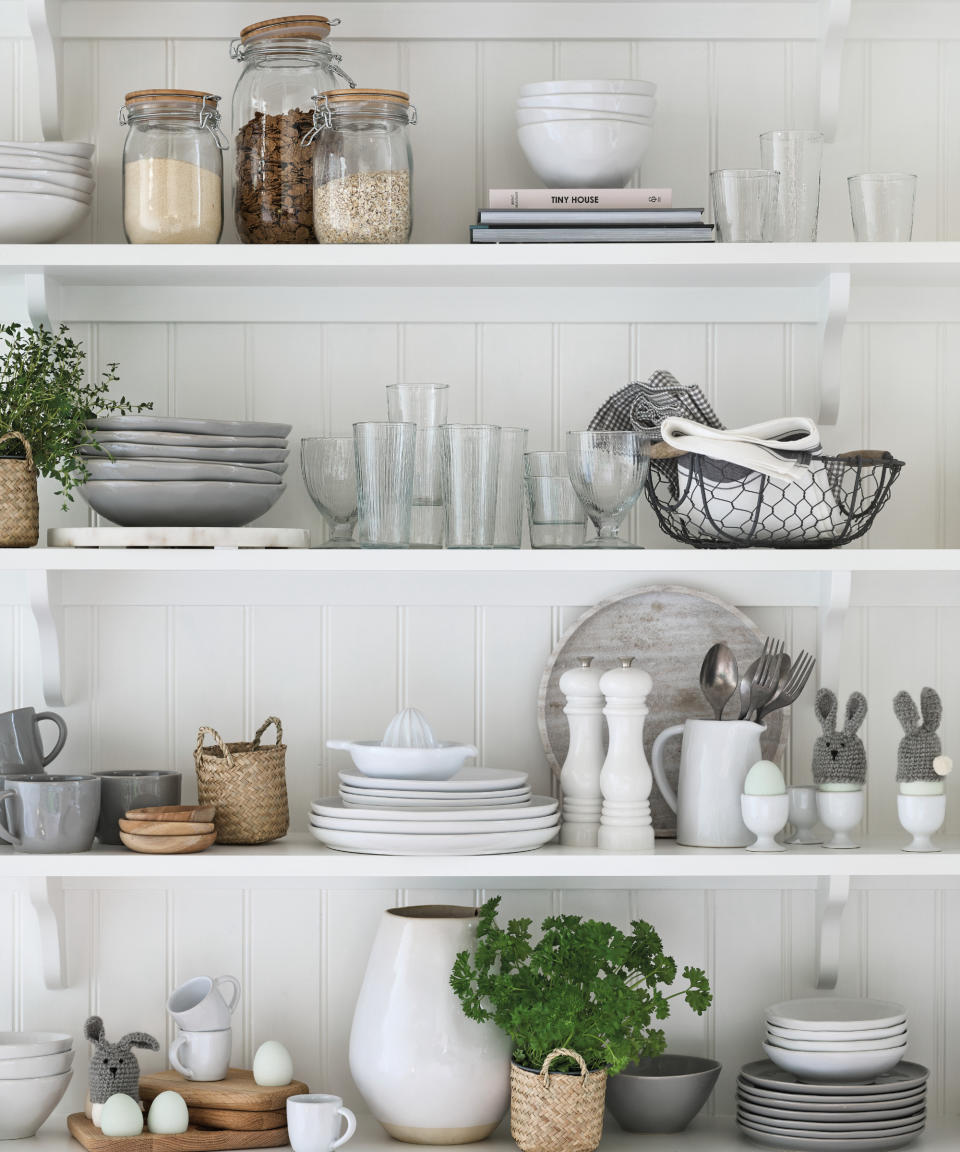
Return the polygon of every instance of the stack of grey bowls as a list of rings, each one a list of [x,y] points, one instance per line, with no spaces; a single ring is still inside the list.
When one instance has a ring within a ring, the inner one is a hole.
[[[263,516],[286,490],[283,475],[287,467],[289,424],[248,421],[230,421],[132,414],[91,419],[87,425],[95,442],[79,448],[90,479],[78,490],[92,509],[114,524],[127,527],[241,527]]]

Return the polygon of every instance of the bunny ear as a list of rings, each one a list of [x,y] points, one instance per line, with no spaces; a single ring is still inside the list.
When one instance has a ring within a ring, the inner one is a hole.
[[[815,701],[815,712],[821,724],[824,734],[829,735],[836,731],[836,724],[838,704],[835,694],[829,689],[822,688],[818,691]]]
[[[91,1016],[86,1021],[84,1027],[84,1032],[85,1038],[96,1044],[104,1038],[105,1032],[103,1021],[99,1016]]]
[[[929,687],[923,687],[921,694],[921,710],[923,718],[923,729],[929,733],[936,731],[940,724],[942,716],[942,701],[937,691]]]
[[[920,717],[916,705],[907,691],[900,691],[894,699],[893,708],[895,714],[907,735],[914,735],[919,731]]]
[[[126,1048],[128,1050],[134,1047],[146,1049],[153,1051],[159,1051],[159,1042],[152,1036],[144,1032],[133,1032],[124,1035],[118,1042],[118,1046]]]
[[[867,700],[861,692],[853,692],[847,701],[844,733],[848,736],[853,736],[861,726],[867,713]]]

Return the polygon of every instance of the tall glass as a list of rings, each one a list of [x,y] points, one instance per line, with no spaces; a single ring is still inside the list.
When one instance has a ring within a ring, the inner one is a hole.
[[[488,548],[493,546],[495,534],[501,427],[492,425],[467,425],[447,424],[441,430],[443,490],[446,513],[446,540],[448,548]]]
[[[850,176],[848,181],[854,235],[855,241],[876,242],[910,241],[912,235],[917,179],[916,175],[901,173],[875,173]]]
[[[774,238],[779,173],[761,169],[748,170],[718,170],[710,174],[711,188],[718,242],[770,242]]]
[[[494,537],[494,548],[520,548],[522,541],[523,509],[523,460],[529,431],[525,428],[513,427],[501,427],[496,518]]]
[[[322,547],[349,548],[359,547],[353,538],[358,512],[357,477],[354,441],[352,437],[318,437],[301,439],[301,471],[306,488],[311,499],[330,527],[330,536]]]
[[[575,548],[583,545],[586,529],[586,514],[569,478],[566,451],[541,451],[525,453],[524,464],[530,542],[532,548]]]
[[[449,388],[444,383],[400,383],[386,386],[388,420],[414,423],[418,427],[415,460],[412,515],[410,541],[411,547],[442,547],[444,541],[445,519],[442,490],[439,425],[446,424]]]
[[[817,131],[793,130],[780,130],[760,134],[762,168],[780,172],[773,240],[779,242],[811,242],[817,240],[823,134]]]
[[[583,547],[612,548],[641,547],[622,540],[619,533],[623,519],[641,494],[649,471],[650,446],[654,433],[641,431],[572,431],[567,433],[567,461],[570,480],[598,534],[596,538],[587,542]]]
[[[402,422],[359,422],[354,425],[358,503],[358,535],[361,546],[401,548],[409,546],[410,534],[416,435],[416,424]]]

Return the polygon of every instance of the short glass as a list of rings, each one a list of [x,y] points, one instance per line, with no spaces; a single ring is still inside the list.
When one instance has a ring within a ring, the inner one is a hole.
[[[493,425],[470,425],[448,424],[441,428],[442,475],[446,518],[446,543],[448,548],[488,548],[493,546],[495,534],[501,427]]]
[[[524,465],[528,520],[531,548],[576,548],[583,545],[586,531],[586,514],[569,478],[567,466],[567,454],[563,451],[540,451],[525,453]]]
[[[848,178],[848,182],[854,237],[857,242],[902,242],[911,241],[917,181],[917,175],[902,173],[872,173],[855,175]]]
[[[327,437],[301,438],[301,471],[308,494],[330,528],[330,536],[322,547],[348,548],[360,547],[353,538],[357,517],[357,479],[354,437]]]
[[[773,240],[777,242],[813,242],[817,239],[822,153],[824,138],[822,132],[799,130],[777,130],[760,135],[761,163],[764,169],[780,172]]]
[[[761,169],[733,170],[716,170],[710,174],[711,188],[718,242],[769,242],[773,240],[776,226],[779,173]]]
[[[642,492],[649,472],[650,446],[655,433],[642,431],[570,431],[566,436],[568,472],[571,482],[598,534],[595,539],[587,541],[583,546],[590,548],[628,548],[641,547],[620,539],[619,532],[623,520]]]
[[[402,548],[409,547],[411,521],[416,435],[416,425],[404,422],[359,422],[354,425],[358,503],[358,538],[361,546]]]
[[[418,426],[415,456],[413,502],[410,541],[410,547],[442,547],[444,542],[445,516],[442,493],[439,425],[446,423],[449,387],[442,383],[396,383],[386,387],[388,420],[414,423]]]
[[[494,548],[520,548],[522,541],[523,509],[523,462],[528,434],[527,428],[511,427],[502,427],[500,437],[496,518],[494,537]]]

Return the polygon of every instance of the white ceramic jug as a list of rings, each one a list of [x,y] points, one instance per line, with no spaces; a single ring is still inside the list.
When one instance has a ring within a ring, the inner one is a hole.
[[[762,758],[760,739],[765,726],[748,721],[721,721],[689,718],[684,724],[667,728],[658,735],[652,747],[652,771],[665,801],[677,815],[677,839],[679,844],[701,847],[745,847],[754,839],[743,822],[740,801],[746,776],[751,766]],[[663,761],[663,747],[667,740],[683,733],[678,787],[675,793],[667,778]]]

